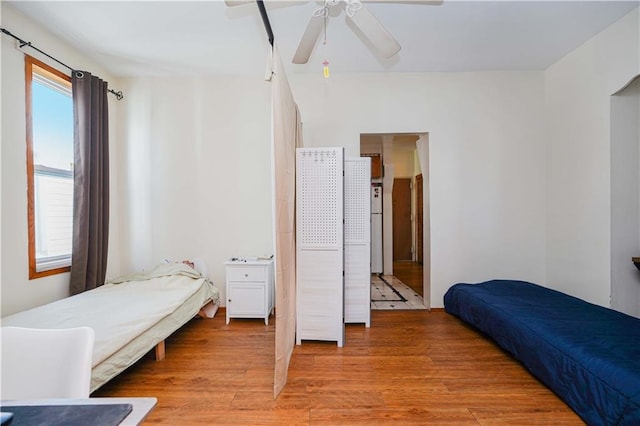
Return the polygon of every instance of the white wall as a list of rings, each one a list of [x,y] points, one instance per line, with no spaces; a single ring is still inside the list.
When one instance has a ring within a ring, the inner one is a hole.
[[[546,250],[547,280],[549,286],[604,306],[609,306],[611,278],[611,186],[610,143],[610,96],[626,85],[632,78],[640,73],[639,9],[636,9],[546,70],[545,75],[545,117],[547,129],[544,139],[547,147],[547,246]]]
[[[1,78],[2,90],[2,157],[1,223],[2,229],[1,270],[1,315],[4,316],[68,296],[69,273],[32,280],[28,279],[27,197],[26,162],[25,82],[23,53],[15,48],[15,40],[2,34],[2,74]],[[16,11],[5,2],[0,2],[2,26],[46,52],[68,64],[91,72],[108,81],[111,88],[118,88],[118,81],[99,67]],[[112,197],[111,208],[108,274],[119,270],[118,237],[117,197]],[[111,119],[110,124],[111,144],[111,187],[117,186],[117,164],[114,137],[116,130],[116,120]],[[27,47],[26,52],[63,71],[68,71]],[[117,101],[111,96],[109,101],[110,117],[117,115]]]
[[[315,75],[290,75],[290,83],[304,121],[305,146],[345,146],[345,156],[359,156],[361,133],[429,133],[430,157],[429,173],[431,222],[431,306],[441,308],[444,292],[457,281],[476,282],[496,278],[510,278],[545,282],[545,149],[543,141],[543,72],[472,72],[471,73],[393,74],[333,74],[329,80]]]
[[[270,84],[258,78],[217,76],[205,78],[191,77],[128,79],[126,89],[129,102],[124,104],[122,117],[123,127],[120,168],[121,213],[122,217],[121,259],[123,271],[133,271],[149,267],[166,258],[177,260],[200,257],[207,262],[210,277],[222,293],[224,302],[225,282],[224,261],[235,256],[273,254],[271,192]]]
[[[542,72],[497,72],[493,73],[355,75],[332,77],[328,84],[323,78],[294,75],[289,79],[303,118],[305,146],[345,146],[347,155],[359,156],[361,133],[430,133],[431,154],[432,306],[442,306],[442,295],[456,281],[476,282],[497,277],[525,279],[538,282],[544,279],[544,153],[542,139]],[[224,260],[235,255],[269,253],[272,249],[270,190],[270,158],[269,83],[245,77],[210,77],[202,78],[129,79],[126,89],[130,102],[124,105],[123,120],[126,130],[121,148],[122,270],[142,269],[166,257],[178,258],[200,256],[207,261],[212,278],[222,291],[224,286]]]
[[[2,264],[2,249],[3,243],[0,243],[0,305],[3,298],[1,297],[2,289],[1,282],[2,284],[2,276],[3,271]],[[4,140],[4,133],[2,133],[2,125],[3,117],[2,113],[4,108],[3,107],[4,102],[0,102],[0,136],[1,140]],[[4,227],[2,220],[2,209],[0,204],[0,242],[3,241],[2,234],[3,234],[2,230]],[[3,191],[3,182],[1,168],[0,171],[0,203],[3,199],[2,197]],[[2,52],[4,49],[4,47],[0,47],[0,70],[2,70],[3,59],[2,58]],[[3,19],[2,5],[0,2],[0,22],[4,22]],[[0,93],[3,93],[2,86],[2,81],[1,77],[2,73],[0,71]],[[0,148],[0,166],[2,163],[2,154],[3,148]],[[0,318],[2,315],[3,308],[0,307]]]
[[[398,143],[398,136],[394,137],[393,150],[393,155],[392,162],[395,166],[395,178],[409,178],[413,179],[415,177],[416,173],[414,169],[415,163],[415,144],[416,136],[410,137],[410,142],[412,146],[408,147],[406,143]]]

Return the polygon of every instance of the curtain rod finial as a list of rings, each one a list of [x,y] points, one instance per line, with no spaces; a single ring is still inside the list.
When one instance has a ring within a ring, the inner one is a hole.
[[[108,92],[112,93],[116,98],[117,100],[121,100],[124,98],[123,93],[122,91],[117,91],[117,92],[112,89],[108,89]]]

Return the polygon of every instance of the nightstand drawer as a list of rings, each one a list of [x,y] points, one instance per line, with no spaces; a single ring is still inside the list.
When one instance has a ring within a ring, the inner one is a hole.
[[[267,275],[267,268],[263,267],[241,266],[235,266],[227,268],[227,279],[230,281],[266,281]]]

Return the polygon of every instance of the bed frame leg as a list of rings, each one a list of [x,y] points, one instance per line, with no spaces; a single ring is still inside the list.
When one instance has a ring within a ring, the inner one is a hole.
[[[165,342],[164,340],[160,342],[155,346],[155,361],[159,361],[165,358]]]
[[[200,310],[197,315],[202,318],[206,318],[205,319],[214,317],[219,307],[218,303],[214,303],[213,301],[209,301],[208,303],[203,306]]]

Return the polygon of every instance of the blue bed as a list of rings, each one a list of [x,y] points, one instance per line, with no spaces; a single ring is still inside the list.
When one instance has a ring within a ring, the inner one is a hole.
[[[640,425],[640,319],[609,309],[598,306],[554,290],[523,281],[494,280],[476,284],[454,284],[444,296],[445,310],[490,336],[496,343],[525,365],[527,369],[561,398],[589,425]]]

